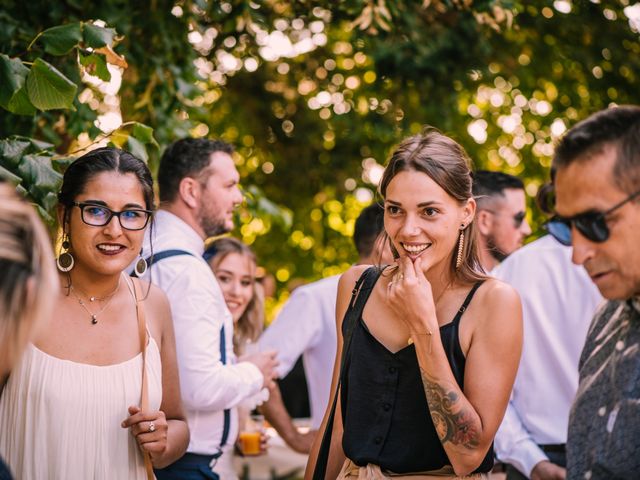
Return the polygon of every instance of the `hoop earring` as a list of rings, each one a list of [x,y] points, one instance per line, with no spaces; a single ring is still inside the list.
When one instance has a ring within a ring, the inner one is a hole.
[[[456,269],[459,269],[462,264],[463,255],[464,243],[464,225],[462,225],[462,229],[460,231],[458,246],[456,262]]]
[[[142,258],[143,249],[141,249],[139,256],[139,258],[135,265],[134,270],[135,273],[138,278],[141,278],[146,272],[148,268],[148,266],[147,262],[143,256]]]
[[[75,262],[73,255],[69,252],[70,244],[68,235],[65,235],[63,240],[61,246],[65,251],[61,253],[56,259],[56,264],[59,271],[64,272],[68,272],[74,268]]]

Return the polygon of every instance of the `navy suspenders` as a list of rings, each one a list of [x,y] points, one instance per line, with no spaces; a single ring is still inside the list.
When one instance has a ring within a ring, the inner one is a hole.
[[[189,255],[194,256],[193,254],[187,251],[176,249],[171,249],[155,253],[145,259],[149,268],[150,266],[161,260],[167,258],[180,255]],[[228,440],[230,428],[231,414],[230,409],[225,409],[223,412],[224,417],[223,430],[222,436],[218,452],[212,456],[214,460],[218,458],[222,455],[222,447],[226,445]],[[226,350],[226,340],[224,322],[220,332],[220,345],[219,345],[221,361],[223,365],[227,365]],[[131,275],[133,277],[138,277],[134,271]]]
[[[222,447],[226,445],[228,439],[230,427],[230,409],[225,409],[223,412],[224,417],[223,430],[219,451],[213,455],[214,460],[218,458],[222,455]],[[225,332],[225,328],[223,323],[220,334],[220,350],[221,360],[224,366],[227,364],[226,359],[226,351]]]

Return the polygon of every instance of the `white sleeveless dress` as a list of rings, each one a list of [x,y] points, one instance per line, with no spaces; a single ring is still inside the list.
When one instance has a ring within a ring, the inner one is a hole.
[[[128,405],[140,405],[142,373],[142,354],[115,365],[99,366],[78,363],[54,357],[29,344],[18,366],[13,370],[0,400],[0,456],[4,458],[16,479],[33,480],[147,480],[142,454],[130,431],[121,427],[121,422],[129,416]],[[147,350],[147,370],[149,393],[149,409],[159,410],[162,397],[161,361],[158,346],[150,335]]]

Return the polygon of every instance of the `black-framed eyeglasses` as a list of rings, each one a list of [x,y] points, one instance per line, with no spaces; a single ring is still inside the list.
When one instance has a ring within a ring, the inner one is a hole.
[[[79,207],[81,211],[81,219],[87,225],[99,227],[107,225],[115,215],[118,219],[121,227],[127,230],[135,231],[144,229],[147,225],[152,213],[148,210],[135,208],[118,211],[114,211],[105,206],[92,203],[74,202],[73,205]]]
[[[562,217],[558,215],[555,216],[545,223],[544,228],[558,241],[562,244],[568,246],[572,245],[572,229],[573,225],[586,239],[598,243],[606,242],[610,235],[610,231],[605,217],[640,195],[640,189],[620,202],[604,212],[591,211],[576,215],[572,217]]]
[[[514,228],[518,229],[519,228],[520,228],[526,217],[526,212],[522,211],[521,211],[511,216],[514,223]],[[487,209],[483,209],[486,211],[490,213],[496,215],[498,215],[502,212],[497,212],[493,210]]]

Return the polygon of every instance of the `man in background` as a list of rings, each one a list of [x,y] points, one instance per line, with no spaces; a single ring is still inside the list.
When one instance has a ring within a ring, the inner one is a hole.
[[[204,139],[182,139],[169,146],[161,158],[158,177],[161,206],[155,217],[155,224],[145,239],[144,252],[154,253],[147,278],[164,290],[170,302],[174,324],[181,393],[190,431],[190,442],[186,454],[170,467],[155,471],[159,480],[193,480],[229,477],[229,473],[221,471],[221,465],[229,465],[229,459],[219,459],[223,455],[231,455],[238,432],[237,405],[273,382],[276,352],[257,353],[236,363],[232,345],[233,322],[218,283],[211,269],[202,257],[205,239],[230,231],[233,227],[233,210],[243,201],[239,187],[239,176],[232,158],[233,148],[224,142]]]
[[[523,182],[516,177],[502,172],[479,170],[473,173],[473,193],[477,203],[477,209],[475,221],[479,234],[479,254],[480,262],[486,272],[490,272],[509,255],[522,246],[524,239],[531,234],[531,229],[526,219],[526,200]]]
[[[492,274],[515,288],[520,294],[523,310],[523,352],[507,411],[495,439],[495,452],[499,460],[507,464],[507,480],[542,479],[565,479],[566,456],[565,449],[569,412],[578,384],[578,362],[590,322],[602,298],[582,267],[571,264],[571,248],[562,245],[548,235],[520,248],[493,270]]]

